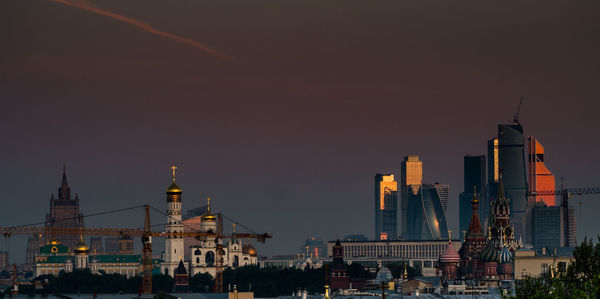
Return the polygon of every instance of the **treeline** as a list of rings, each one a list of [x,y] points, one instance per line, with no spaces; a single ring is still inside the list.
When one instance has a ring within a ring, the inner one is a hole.
[[[292,294],[296,289],[301,288],[305,289],[311,294],[324,292],[324,286],[326,279],[325,267],[318,269],[307,269],[303,270],[292,268],[285,269],[269,268],[260,268],[256,266],[246,266],[236,269],[225,269],[223,275],[225,293],[235,285],[239,291],[253,291],[256,297],[273,297]],[[34,285],[26,285],[20,286],[20,293],[25,294],[43,293],[48,294],[58,293],[63,294],[75,294],[79,293],[86,294],[127,293],[135,294],[141,292],[142,278],[138,276],[128,278],[119,274],[93,274],[88,270],[76,270],[70,273],[62,272],[57,276],[47,275],[38,277],[34,280],[44,283],[43,290],[35,290]],[[202,273],[189,278],[189,284],[192,292],[199,293],[214,292],[215,284],[214,278],[210,274]],[[172,277],[161,274],[153,276],[153,293],[166,292],[172,292],[174,284]],[[362,267],[360,264],[355,263],[350,265],[346,265],[347,275],[354,279],[373,279],[375,275]],[[404,265],[399,263],[387,265],[394,277],[398,278],[404,273]],[[410,279],[421,274],[419,270],[407,266],[407,271]]]
[[[133,277],[127,278],[126,276],[118,274],[92,274],[88,269],[83,270],[75,270],[69,273],[62,271],[58,276],[48,275],[43,275],[35,278],[34,282],[38,281],[43,283],[43,290],[35,290],[34,285],[25,285],[19,286],[19,292],[23,294],[32,294],[36,293],[49,294],[59,293],[60,294],[74,294],[81,293],[85,294],[118,293],[132,293],[136,294],[141,291],[142,277]],[[152,283],[154,293],[162,292],[171,292],[173,288],[174,280],[169,276],[161,274],[153,276]]]
[[[567,267],[566,271],[557,271],[553,269],[540,277],[533,278],[529,277],[516,282],[516,298],[600,298],[600,237],[598,237],[598,242],[594,245],[591,240],[584,239],[580,246],[574,249],[572,263]]]

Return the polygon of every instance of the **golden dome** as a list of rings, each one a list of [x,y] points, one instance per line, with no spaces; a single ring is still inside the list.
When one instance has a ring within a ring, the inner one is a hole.
[[[211,198],[210,197],[206,199],[208,203],[207,206],[207,210],[201,216],[201,220],[204,221],[212,222],[216,221],[216,216],[210,212],[210,202]]]
[[[169,193],[181,193],[182,191],[182,189],[173,181],[171,185],[167,188],[166,192]]]
[[[83,241],[83,237],[81,235],[80,240],[76,245],[75,244],[74,251],[77,253],[87,253],[89,252],[89,248],[87,244]]]
[[[201,219],[203,221],[207,221],[211,222],[216,221],[216,216],[210,212],[210,209],[209,209],[204,213],[202,214]]]
[[[253,257],[255,257],[257,256],[257,252],[255,248],[250,244],[244,244],[242,250],[243,254],[248,254]]]

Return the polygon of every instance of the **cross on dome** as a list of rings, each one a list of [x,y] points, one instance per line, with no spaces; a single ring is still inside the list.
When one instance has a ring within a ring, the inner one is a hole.
[[[173,165],[170,167],[172,171],[172,179],[174,183],[175,181],[175,177],[176,171],[178,168],[177,166]]]

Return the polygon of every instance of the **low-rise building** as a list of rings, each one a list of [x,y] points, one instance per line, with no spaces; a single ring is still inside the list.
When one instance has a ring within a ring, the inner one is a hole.
[[[525,277],[537,277],[552,270],[553,271],[565,271],[573,258],[573,247],[564,247],[562,248],[556,248],[553,250],[548,250],[545,248],[538,249],[536,250],[528,248],[519,249],[515,252],[514,261],[514,267],[515,279],[522,279]]]
[[[119,274],[129,277],[136,276],[143,271],[142,258],[140,254],[103,254],[89,253],[89,247],[81,240],[73,250],[55,241],[41,247],[39,251],[35,256],[34,267],[34,272],[35,276],[48,275],[53,275],[57,276],[62,271],[71,272],[75,269],[89,269],[92,273]],[[153,263],[154,268],[158,269],[160,265],[160,260],[154,258]]]
[[[391,263],[408,261],[409,266],[421,269],[423,276],[440,276],[436,268],[439,256],[445,251],[448,246],[448,240],[414,241],[392,240],[378,240],[376,241],[341,241],[340,243],[343,248],[344,261],[349,264],[358,263],[372,271]],[[332,257],[335,241],[329,241],[327,249],[328,257]],[[458,240],[452,240],[456,247],[460,247],[462,243]]]

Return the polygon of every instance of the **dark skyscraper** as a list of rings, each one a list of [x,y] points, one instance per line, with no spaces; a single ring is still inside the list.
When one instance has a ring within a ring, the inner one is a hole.
[[[525,242],[531,242],[526,230],[527,208],[527,199],[526,195],[527,191],[526,170],[524,146],[523,128],[516,120],[514,124],[498,125],[498,136],[499,168],[502,173],[503,182],[506,194],[510,201],[512,221],[515,229],[515,234],[516,238],[522,237]]]
[[[485,167],[485,155],[475,156],[466,155],[464,158],[464,189],[459,198],[459,219],[460,231],[468,231],[472,213],[472,206],[471,202],[474,196],[474,190],[477,191],[476,197],[481,199],[479,206],[479,212],[480,222],[487,225],[486,221],[489,216],[490,210],[489,212],[490,203],[489,199],[484,196],[486,194],[485,189],[486,174]],[[462,239],[463,234],[460,234]]]
[[[394,240],[398,238],[398,225],[397,221],[398,217],[397,210],[397,181],[394,180],[394,174],[375,174],[375,192],[374,197],[375,219],[375,239],[380,240]]]
[[[83,215],[79,213],[79,199],[77,193],[73,199],[71,196],[71,191],[67,181],[65,167],[63,167],[63,175],[61,184],[58,190],[58,198],[54,199],[54,194],[51,195],[50,204],[50,214],[46,214],[46,226],[49,228],[84,228],[84,222]],[[44,236],[47,238],[54,238],[62,244],[72,249],[79,242],[79,236],[75,235],[59,235],[57,236]],[[51,241],[47,239],[46,242]]]

